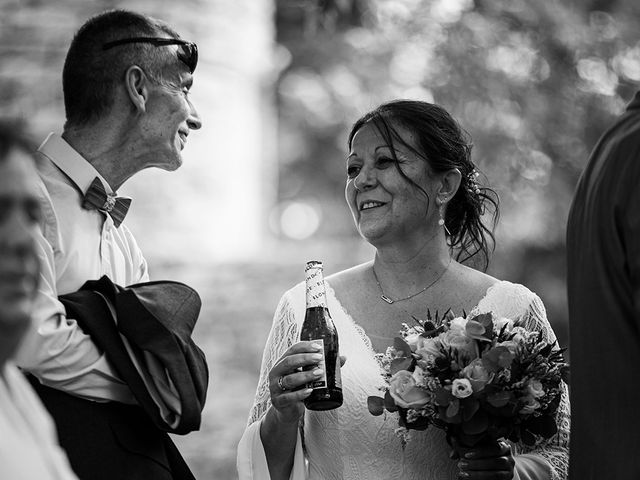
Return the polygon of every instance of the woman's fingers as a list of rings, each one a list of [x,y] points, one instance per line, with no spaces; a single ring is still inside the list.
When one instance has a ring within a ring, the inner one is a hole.
[[[510,455],[511,451],[511,446],[506,442],[501,440],[490,443],[477,446],[464,453],[464,458],[474,459],[491,458]]]
[[[483,445],[473,449],[470,458],[487,458],[500,457],[506,455],[511,455],[511,447],[508,443],[503,440],[500,440],[495,442]]]
[[[513,480],[513,471],[483,471],[467,472],[461,471],[458,475],[458,480]]]
[[[282,377],[281,384],[283,385],[278,385],[278,380],[276,380],[276,384],[279,390],[296,390],[317,379],[323,376],[324,370],[318,367],[312,370],[292,373]]]
[[[301,402],[313,391],[305,386],[324,375],[324,368],[322,350],[322,345],[311,341],[303,341],[290,346],[272,368],[269,375],[271,399],[272,404],[277,411],[290,416],[291,412],[298,412],[301,407]],[[346,356],[340,356],[341,366],[346,362]],[[311,366],[316,368],[307,368]]]
[[[283,357],[299,353],[307,353],[322,352],[322,345],[318,343],[311,341],[301,341],[291,346],[283,355]]]
[[[502,456],[500,457],[488,458],[476,460],[462,460],[458,462],[458,467],[463,471],[492,471],[511,470],[513,466],[513,461],[512,457]]]
[[[458,464],[460,470],[459,477],[461,479],[477,480],[494,479],[499,480],[512,478],[515,462],[511,452],[511,447],[507,442],[499,441],[494,443],[481,445],[470,450],[464,453]]]
[[[288,391],[278,395],[272,397],[272,404],[275,408],[279,410],[299,403],[303,401],[307,397],[308,397],[313,390],[308,388],[295,391]]]
[[[302,367],[317,364],[321,361],[323,357],[321,353],[297,353],[284,357],[274,366],[274,370],[281,370],[281,374],[288,374],[293,372]]]
[[[313,342],[299,342],[289,348],[279,359],[271,370],[272,375],[276,376],[289,374],[302,367],[319,363],[323,359],[322,350],[322,346]]]

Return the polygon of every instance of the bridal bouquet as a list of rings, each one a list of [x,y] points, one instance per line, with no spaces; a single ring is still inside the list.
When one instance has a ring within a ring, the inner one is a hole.
[[[385,397],[368,397],[368,409],[374,415],[381,415],[385,410],[399,413],[399,434],[404,444],[409,429],[423,430],[432,425],[446,430],[448,441],[454,440],[462,446],[472,447],[482,441],[503,438],[533,446],[539,439],[552,437],[557,431],[555,416],[561,397],[561,381],[568,368],[563,359],[562,351],[543,341],[539,332],[529,331],[517,325],[510,319],[496,317],[490,312],[468,318],[456,317],[449,312],[441,319],[428,313],[427,320],[421,321],[414,317],[415,325],[404,324],[399,337],[394,338],[394,345],[378,356],[386,375],[387,385],[382,388]]]

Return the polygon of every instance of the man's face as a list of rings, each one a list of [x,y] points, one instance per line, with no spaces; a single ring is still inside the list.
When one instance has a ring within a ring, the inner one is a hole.
[[[5,160],[0,160],[0,365],[13,354],[30,324],[30,318],[37,290],[39,275],[39,263],[36,251],[35,237],[41,215],[36,186],[36,173],[33,160],[27,153],[13,149]]]
[[[180,167],[182,163],[181,152],[191,131],[201,128],[201,120],[195,108],[189,98],[189,91],[193,82],[193,77],[180,61],[179,66],[166,73],[164,82],[160,84],[151,81],[149,99],[146,105],[147,121],[145,125],[145,136],[149,142],[149,148],[155,153],[148,166],[154,166],[165,170],[172,171]]]

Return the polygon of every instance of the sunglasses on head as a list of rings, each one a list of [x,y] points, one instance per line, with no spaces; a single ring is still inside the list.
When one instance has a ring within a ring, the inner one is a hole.
[[[150,37],[134,37],[108,42],[103,45],[103,50],[107,50],[120,45],[135,43],[148,43],[156,46],[179,45],[178,55],[178,59],[184,63],[189,69],[190,73],[193,73],[197,65],[198,59],[198,51],[197,46],[195,43],[177,39],[173,39]]]

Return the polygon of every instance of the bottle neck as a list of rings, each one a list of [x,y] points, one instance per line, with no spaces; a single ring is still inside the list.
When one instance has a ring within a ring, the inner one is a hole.
[[[314,264],[308,264],[305,270],[306,276],[306,308],[317,307],[327,308],[326,295],[322,266],[321,264],[316,263]]]

